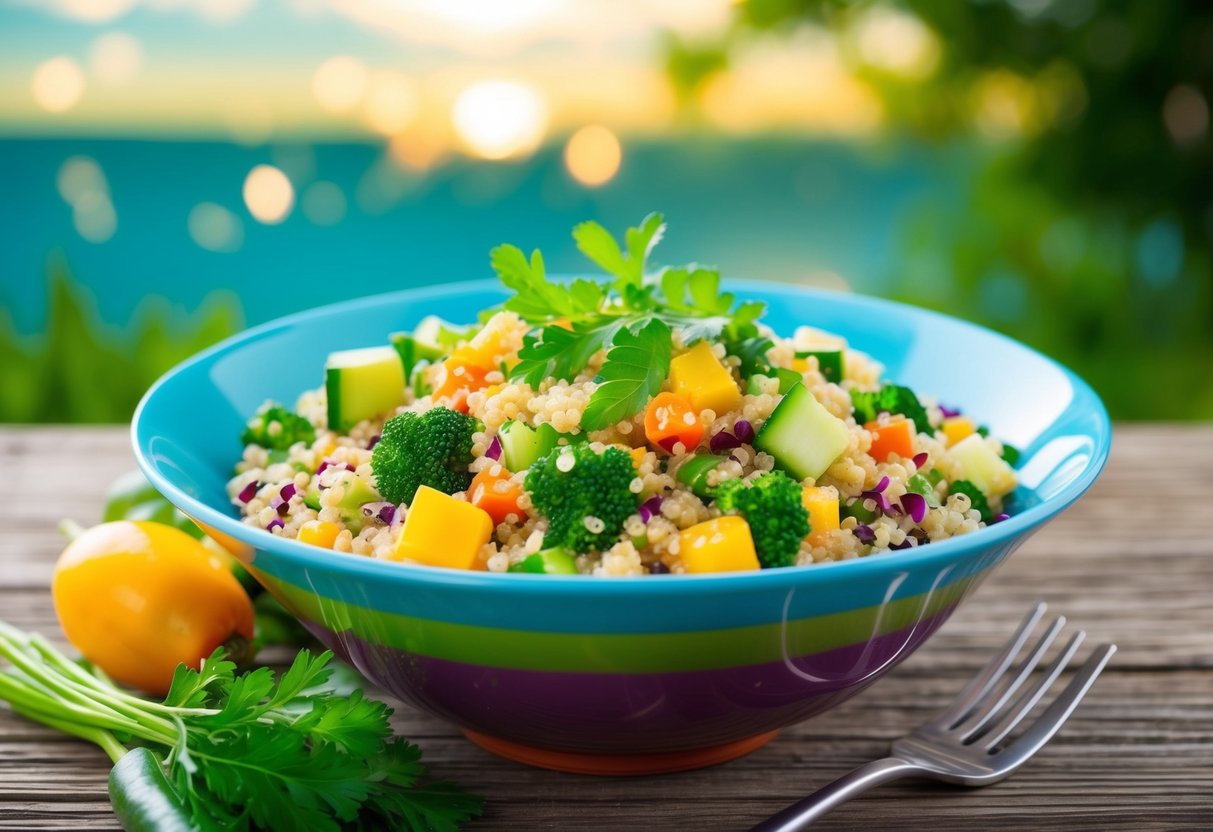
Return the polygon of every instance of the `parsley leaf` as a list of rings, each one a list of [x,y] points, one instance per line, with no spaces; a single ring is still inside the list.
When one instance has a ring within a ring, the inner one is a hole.
[[[643,287],[645,265],[648,256],[664,235],[665,225],[662,215],[658,213],[650,213],[637,228],[629,228],[625,233],[626,254],[613,236],[599,223],[592,221],[583,222],[573,229],[573,237],[582,253],[608,273],[616,277],[614,288],[627,300],[627,288],[639,289]]]
[[[662,383],[668,374],[672,347],[670,328],[662,319],[653,317],[629,327],[620,328],[615,335],[599,376],[600,382],[582,416],[581,425],[586,431],[603,429],[635,414],[660,390]]]

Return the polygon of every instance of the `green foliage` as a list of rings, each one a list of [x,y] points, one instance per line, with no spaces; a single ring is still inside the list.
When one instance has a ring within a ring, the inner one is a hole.
[[[612,347],[598,377],[599,384],[582,416],[581,425],[584,430],[600,430],[628,418],[644,408],[645,404],[658,393],[668,373],[672,349],[670,328],[661,319],[654,317],[632,325],[619,328],[612,341]]]
[[[466,490],[473,478],[467,467],[472,461],[473,433],[483,428],[476,419],[444,407],[436,407],[420,415],[409,411],[390,418],[384,425],[381,437],[372,452],[371,464],[377,487],[384,500],[397,504],[412,502],[416,491],[423,484],[448,494]]]
[[[608,447],[599,455],[586,443],[556,449],[530,467],[524,483],[535,507],[550,523],[544,538],[544,547],[562,547],[577,553],[605,550],[617,542],[626,519],[638,510],[639,497],[629,488],[636,475],[631,455],[616,447]],[[595,518],[603,524],[599,530],[587,528],[587,518]]]
[[[241,442],[246,445],[255,444],[268,450],[287,451],[293,445],[300,442],[310,445],[316,438],[314,426],[305,418],[275,402],[267,402],[256,413],[247,426],[241,437]]]
[[[748,523],[759,561],[764,568],[783,567],[793,565],[803,539],[811,531],[807,512],[802,501],[801,485],[780,471],[763,472],[751,480],[732,479],[722,483],[712,492],[716,504],[725,514],[736,513],[742,515]]]
[[[242,328],[242,316],[238,302],[230,294],[214,293],[190,316],[158,297],[147,297],[130,323],[119,331],[99,323],[85,289],[73,280],[61,258],[52,258],[48,271],[48,311],[45,332],[38,338],[22,338],[16,331],[4,305],[0,304],[0,413],[0,422],[82,422],[99,423],[128,421],[145,390],[170,367]]]

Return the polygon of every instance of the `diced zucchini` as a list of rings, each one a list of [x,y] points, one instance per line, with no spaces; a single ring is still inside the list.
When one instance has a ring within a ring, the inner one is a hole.
[[[691,488],[692,492],[702,499],[709,499],[710,493],[707,478],[708,473],[726,460],[726,456],[711,454],[698,454],[690,457],[681,464],[677,471],[676,479]]]
[[[405,376],[409,378],[420,361],[431,363],[443,357],[444,352],[440,346],[419,341],[412,333],[400,332],[389,335],[389,340],[400,356]]]
[[[853,498],[841,507],[841,515],[848,517],[853,517],[860,523],[869,523],[876,519],[877,515],[876,511],[867,507],[864,500],[860,498]]]
[[[967,479],[983,491],[988,498],[995,499],[1013,491],[1017,483],[1014,471],[996,452],[992,450],[983,437],[975,433],[956,443],[948,451],[952,458],[960,467],[963,474],[962,479]]]
[[[820,477],[848,447],[850,439],[846,423],[829,413],[802,383],[797,383],[783,398],[758,433],[754,443],[755,447],[771,455],[778,466],[798,480]]]
[[[532,554],[520,562],[510,565],[507,571],[517,573],[550,574],[560,574],[573,575],[578,574],[576,566],[575,556],[562,547],[552,547]]]
[[[544,423],[535,428],[519,420],[512,420],[505,423],[500,429],[498,435],[502,448],[502,461],[508,471],[517,472],[528,468],[555,448],[562,435],[548,423]]]
[[[837,383],[842,380],[844,363],[843,352],[840,348],[839,350],[821,350],[796,352],[796,358],[802,358],[817,357],[819,371],[827,381]]]
[[[334,352],[329,355],[325,367],[329,428],[338,431],[346,431],[360,421],[386,413],[404,403],[404,372],[399,354],[393,347],[385,346]]]
[[[432,387],[427,380],[426,373],[432,362],[423,359],[417,362],[415,366],[413,367],[408,380],[408,385],[412,390],[415,396],[419,398],[432,393]]]
[[[772,376],[778,380],[778,392],[783,395],[796,384],[803,380],[802,375],[794,370],[783,368],[775,368],[771,371],[775,375],[753,374],[747,381],[747,395],[757,395],[763,392],[761,383]]]

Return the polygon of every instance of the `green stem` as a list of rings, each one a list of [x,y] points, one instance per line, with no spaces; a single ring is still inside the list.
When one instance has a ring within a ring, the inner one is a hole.
[[[80,738],[98,745],[115,764],[129,750],[116,740],[113,734],[104,730],[54,718],[43,714],[36,714],[28,711],[21,707],[14,707],[13,711],[26,718],[61,732]]]
[[[12,705],[25,711],[39,714],[40,721],[44,717],[59,720],[69,720],[80,725],[131,734],[151,742],[172,746],[175,741],[175,733],[163,733],[143,724],[120,715],[116,716],[96,709],[88,709],[72,703],[49,697],[45,693],[21,683],[18,679],[6,674],[0,674],[0,698],[7,700]]]
[[[53,666],[49,666],[41,655],[30,656],[23,648],[31,643],[27,637],[19,640],[12,638],[12,633],[8,633],[8,638],[0,637],[0,654],[6,657],[16,667],[46,687],[63,700],[72,701],[79,705],[96,709],[105,709],[116,715],[121,715],[106,703],[79,690],[59,671]],[[5,634],[0,629],[0,636]]]
[[[58,531],[68,539],[69,543],[75,541],[87,530],[73,519],[69,518],[63,518],[58,525]]]

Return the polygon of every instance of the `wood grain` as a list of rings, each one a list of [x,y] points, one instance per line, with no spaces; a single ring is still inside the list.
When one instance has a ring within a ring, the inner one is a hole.
[[[1213,550],[1209,506],[1213,505],[1213,426],[1144,425],[1118,427],[1110,466],[1092,492],[1024,546],[929,643],[877,685],[829,713],[788,730],[773,743],[746,758],[713,769],[650,778],[598,779],[540,771],[500,760],[467,743],[446,724],[403,707],[394,719],[398,731],[420,743],[433,770],[488,796],[488,813],[474,828],[511,830],[744,829],[844,771],[885,753],[888,743],[941,707],[1014,626],[1030,602],[1041,597],[1088,632],[1092,641],[1115,641],[1121,648],[1114,662],[1058,737],[1011,780],[982,790],[961,790],[925,783],[893,784],[845,806],[818,824],[822,830],[1056,830],[1093,829],[1142,830],[1213,829]],[[54,527],[65,513],[87,523],[97,519],[106,483],[132,466],[126,430],[117,428],[0,428],[0,496],[0,618],[59,639],[47,588],[53,562],[62,545]],[[109,763],[101,752],[0,711],[0,829],[117,829],[104,792]]]

